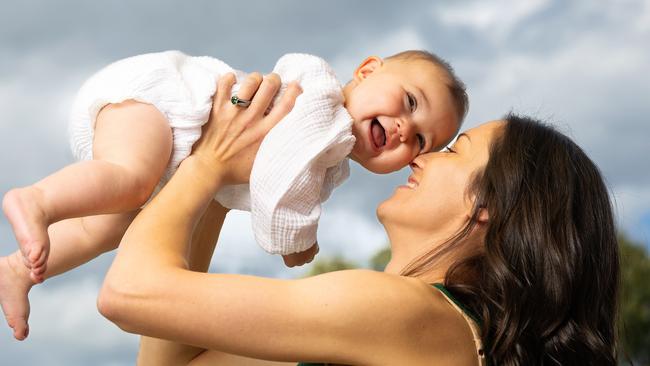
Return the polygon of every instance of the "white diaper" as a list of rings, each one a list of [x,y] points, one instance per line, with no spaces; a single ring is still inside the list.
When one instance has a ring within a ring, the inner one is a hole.
[[[317,241],[316,235],[321,209],[320,203],[326,200],[334,189],[349,176],[348,156],[355,142],[352,132],[352,118],[344,107],[342,89],[332,70],[325,61],[314,56],[302,54],[288,54],[279,59],[274,69],[285,82],[298,81],[305,91],[298,98],[292,111],[267,134],[260,146],[251,171],[250,184],[223,187],[214,197],[227,208],[252,211],[251,221],[256,240],[267,252],[275,254],[289,254],[306,250]],[[202,125],[208,121],[218,78],[225,73],[234,71],[241,82],[246,74],[234,70],[222,61],[208,57],[191,57],[175,51],[137,56],[118,61],[101,70],[87,81],[80,90],[73,106],[70,123],[71,146],[75,157],[80,160],[90,160],[93,156],[92,148],[94,125],[99,111],[108,104],[134,100],[153,105],[166,117],[173,131],[173,152],[166,171],[153,194],[157,192],[172,176],[181,162],[190,154],[193,144],[200,138]],[[286,88],[286,83],[276,97],[276,101]],[[239,85],[234,85],[233,92],[238,91]]]
[[[173,136],[173,150],[168,166],[159,184],[159,188],[170,179],[182,160],[189,156],[193,145],[200,137],[202,125],[207,122],[212,106],[212,97],[216,90],[216,83],[221,74],[236,71],[220,60],[208,57],[191,57],[177,51],[168,51],[159,53],[141,55],[117,61],[101,70],[86,81],[78,93],[72,107],[69,128],[71,148],[75,158],[79,160],[90,160],[94,157],[92,148],[95,122],[99,111],[107,104],[133,100],[153,105],[164,115],[172,128]],[[238,72],[238,80],[242,80],[242,73]]]

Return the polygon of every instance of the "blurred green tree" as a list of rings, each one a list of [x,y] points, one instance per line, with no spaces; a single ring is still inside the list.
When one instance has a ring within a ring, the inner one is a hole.
[[[386,247],[378,251],[370,260],[370,265],[371,269],[378,271],[383,271],[391,258],[391,251],[390,246],[386,246]]]
[[[635,243],[624,235],[619,235],[621,259],[621,298],[619,326],[622,344],[621,357],[628,353],[631,359],[641,365],[650,365],[650,259],[646,250],[640,243]]]
[[[352,262],[345,259],[343,256],[338,255],[330,258],[317,259],[306,276],[308,277],[313,276],[324,273],[342,270],[353,269],[360,267]]]

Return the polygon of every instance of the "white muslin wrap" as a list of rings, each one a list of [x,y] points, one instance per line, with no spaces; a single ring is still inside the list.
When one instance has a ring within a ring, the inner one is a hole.
[[[224,187],[215,198],[226,207],[251,211],[253,232],[258,243],[268,252],[274,254],[288,254],[306,250],[315,243],[321,203],[349,176],[348,156],[355,142],[351,131],[352,119],[343,106],[341,87],[328,63],[317,57],[304,54],[288,54],[279,59],[273,71],[279,74],[284,83],[277,100],[289,81],[299,81],[303,89],[293,109],[263,140],[254,163],[249,184]],[[127,58],[113,63],[98,72],[84,83],[73,104],[69,128],[72,152],[78,160],[92,160],[92,145],[94,124],[98,113],[107,104],[133,100],[154,105],[167,119],[173,132],[173,150],[168,167],[156,191],[169,180],[182,160],[190,154],[193,144],[200,138],[202,126],[209,118],[218,78],[226,72],[236,72],[238,82],[242,81],[245,74],[212,57],[192,57],[177,51],[166,51]]]

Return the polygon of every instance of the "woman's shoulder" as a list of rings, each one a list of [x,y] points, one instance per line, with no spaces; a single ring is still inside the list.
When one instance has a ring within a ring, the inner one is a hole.
[[[420,364],[415,360],[420,358],[424,362],[427,357],[441,361],[440,365],[447,363],[442,359],[450,359],[449,364],[472,364],[475,359],[472,334],[465,320],[449,303],[442,292],[420,279],[367,270],[345,270],[325,274],[304,279],[320,289],[327,288],[328,295],[333,300],[345,302],[345,308],[349,310],[341,316],[356,318],[343,320],[366,325],[360,328],[366,335],[371,324],[377,325],[372,331],[378,339],[390,339],[389,348],[402,350],[401,354],[413,359],[413,364]]]
[[[463,323],[463,319],[448,302],[443,294],[433,286],[420,279],[370,270],[356,269],[332,272],[304,279],[319,288],[328,288],[332,296],[343,298],[352,305],[356,304],[367,314],[371,316],[375,313],[384,314],[387,309],[391,309],[392,318],[405,327],[412,327],[422,329],[423,324],[428,322],[435,323],[437,328],[447,324],[451,326]]]
[[[434,287],[419,279],[395,274],[364,269],[352,269],[350,270],[345,270],[330,272],[307,278],[303,280],[316,283],[328,283],[345,290],[350,290],[355,289],[360,292],[367,292],[376,294],[378,296],[384,296],[389,297],[398,295],[400,299],[408,298],[414,300],[420,299],[429,302],[432,298],[438,298],[438,292]]]

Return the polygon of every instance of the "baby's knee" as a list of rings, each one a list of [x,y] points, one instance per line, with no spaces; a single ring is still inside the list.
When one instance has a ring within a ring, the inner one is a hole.
[[[144,174],[140,176],[133,176],[131,184],[131,198],[133,199],[132,204],[133,205],[132,209],[136,209],[143,206],[149,199],[154,192],[157,185],[161,177],[150,175]]]
[[[112,176],[115,192],[120,192],[116,198],[121,202],[120,206],[128,210],[134,210],[143,206],[148,200],[153,193],[161,177],[142,166],[127,166],[120,164],[107,162],[113,166]]]

